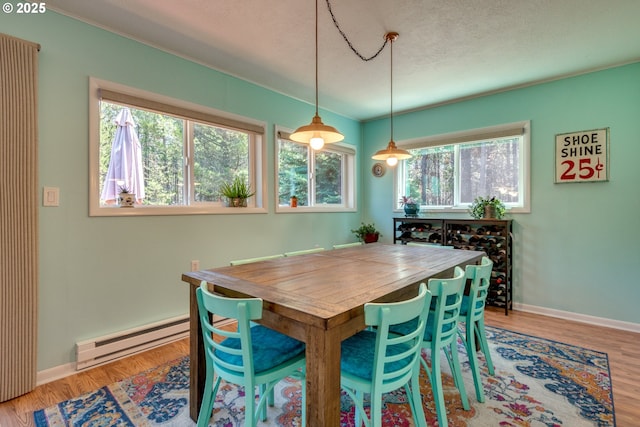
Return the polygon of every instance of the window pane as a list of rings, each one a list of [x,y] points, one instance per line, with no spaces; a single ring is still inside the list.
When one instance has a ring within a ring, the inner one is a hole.
[[[519,203],[520,158],[521,137],[515,137],[497,140],[467,143],[410,150],[413,157],[405,161],[405,181],[404,195],[412,198],[423,206],[450,206],[472,203],[477,196],[496,196],[506,203]],[[459,188],[459,200],[456,200],[455,188]],[[460,185],[456,185],[456,176],[459,176]]]
[[[198,123],[194,123],[193,127],[194,143],[194,201],[199,202],[215,202],[220,200],[220,188],[223,182],[231,182],[237,175],[246,179],[249,175],[249,137],[248,133]]]
[[[406,183],[405,194],[400,194],[413,198],[419,205],[442,206],[451,206],[454,202],[454,168],[455,162],[454,145],[410,150],[413,158],[406,160]]]
[[[114,156],[112,160],[112,150],[115,140],[117,127],[115,123],[116,118],[123,108],[129,108],[135,124],[135,130],[140,144],[142,163],[144,191],[145,197],[137,202],[147,205],[170,205],[183,203],[182,189],[184,184],[183,167],[182,161],[183,155],[183,120],[174,117],[106,102],[101,102],[100,139],[100,189],[104,188],[110,162],[121,162],[115,155],[119,154],[117,146],[113,152]],[[124,169],[124,164],[116,167],[119,171],[109,178],[109,181],[123,182],[127,173]],[[116,201],[109,198],[100,202],[106,204],[112,204]]]
[[[289,208],[290,199],[294,194],[298,199],[298,206],[305,209],[297,209],[298,212],[355,210],[355,158],[356,150],[347,145],[341,144],[333,144],[326,146],[321,150],[314,150],[307,144],[295,142],[288,139],[289,135],[286,131],[277,130],[276,135],[278,143],[276,153],[278,164],[278,176],[276,184],[276,191],[278,195],[276,212],[292,212]]]
[[[133,116],[138,118],[139,137],[143,150],[143,162],[145,166],[145,175],[146,197],[144,201],[144,205],[184,205],[184,196],[183,192],[184,184],[183,150],[184,130],[184,121],[174,117],[145,111],[137,110],[138,114]]]
[[[530,126],[530,122],[517,122],[473,130],[469,130],[427,137],[422,141],[412,141],[408,147],[413,157],[401,162],[396,172],[395,200],[397,209],[401,208],[399,201],[404,196],[411,197],[424,208],[434,207],[449,212],[465,212],[476,197],[496,197],[506,204],[510,212],[529,212],[529,183],[528,162]]]
[[[460,151],[460,165],[461,183],[460,187],[461,203],[472,203],[477,196],[496,196],[506,203],[519,201],[519,141],[519,137],[499,140],[459,145]]]
[[[309,206],[308,181],[308,147],[303,145],[286,140],[279,139],[278,172],[279,205],[288,205],[291,196],[295,195],[298,199],[298,206]]]
[[[343,155],[326,151],[315,153],[316,199],[316,204],[342,204],[342,183],[341,179],[342,173],[342,163]]]

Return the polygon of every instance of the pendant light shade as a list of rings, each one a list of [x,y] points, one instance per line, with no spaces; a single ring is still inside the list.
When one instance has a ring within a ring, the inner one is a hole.
[[[390,140],[386,148],[378,151],[372,156],[372,159],[377,160],[384,160],[390,166],[395,166],[398,162],[400,160],[411,158],[412,156],[408,151],[397,148],[397,147],[393,139],[393,42],[398,38],[399,34],[396,32],[390,32],[385,35],[385,37],[391,44],[391,67],[390,78],[391,82],[390,89],[391,87],[390,106]]]
[[[372,159],[377,160],[385,160],[389,166],[395,166],[399,160],[410,159],[412,156],[408,151],[398,148],[392,138],[386,148],[378,151],[372,156]]]
[[[341,141],[344,137],[334,127],[324,124],[317,112],[310,124],[299,127],[294,133],[289,136],[291,140],[304,143],[308,143],[315,149],[320,149],[326,143],[333,143]]]
[[[335,143],[343,140],[344,136],[337,130],[333,127],[323,123],[318,113],[318,0],[316,0],[315,21],[315,114],[310,124],[302,126],[297,129],[290,135],[290,139],[297,142],[306,143],[310,144],[313,149],[318,150],[322,148],[325,143]]]

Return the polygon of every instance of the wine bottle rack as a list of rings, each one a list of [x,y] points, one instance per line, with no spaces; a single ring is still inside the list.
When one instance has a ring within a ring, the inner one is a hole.
[[[406,244],[410,242],[419,242],[452,247],[456,249],[483,251],[494,263],[487,302],[489,306],[504,307],[506,316],[512,307],[512,220],[483,219],[479,220],[467,220],[440,218],[394,218],[394,243]]]

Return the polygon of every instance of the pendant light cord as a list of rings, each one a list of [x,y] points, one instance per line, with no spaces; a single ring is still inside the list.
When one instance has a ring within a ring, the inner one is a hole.
[[[375,58],[383,51],[389,40],[385,36],[384,42],[377,52],[370,57],[366,57],[359,52],[353,45],[346,35],[340,27],[334,14],[331,5],[330,0],[326,0],[327,6],[332,19],[335,26],[344,39],[351,50],[362,60],[366,62],[371,60]],[[318,1],[316,0],[316,5]]]
[[[319,103],[318,94],[318,0],[316,0],[315,19],[315,102],[316,109],[315,110],[315,115],[318,116],[318,101]]]
[[[397,33],[387,33],[385,36],[385,43],[390,40],[390,132],[391,132],[390,136],[390,140],[393,141],[393,132],[394,128],[393,119],[393,43],[395,39],[398,36]]]

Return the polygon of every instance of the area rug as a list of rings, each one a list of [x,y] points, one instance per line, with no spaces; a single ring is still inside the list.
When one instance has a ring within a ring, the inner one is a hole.
[[[496,376],[489,376],[482,358],[481,363],[486,402],[480,404],[476,400],[472,377],[464,348],[459,344],[465,384],[472,410],[464,411],[445,359],[441,363],[445,372],[443,380],[449,425],[453,427],[473,426],[528,427],[545,426],[550,427],[615,426],[614,408],[607,354],[493,327],[486,327]],[[185,357],[84,395],[35,412],[34,419],[37,427],[80,426],[102,427],[157,426],[190,427],[195,425],[188,415],[189,362]],[[301,391],[299,381],[287,379],[277,385],[275,406],[268,409],[268,421],[257,425],[285,427],[300,425]],[[244,389],[222,382],[209,426],[214,427],[244,426]],[[384,395],[383,425],[397,427],[414,426],[409,406],[403,390]],[[426,373],[421,369],[421,389],[428,426],[437,426],[431,390]],[[343,393],[341,399],[341,427],[353,426],[355,409],[349,397]],[[429,361],[431,356],[426,353],[422,355]]]

